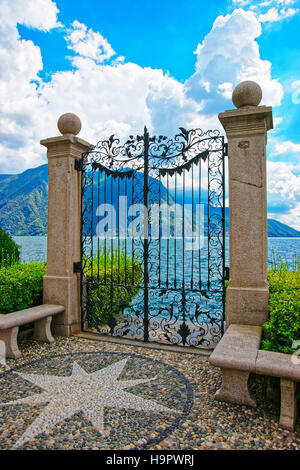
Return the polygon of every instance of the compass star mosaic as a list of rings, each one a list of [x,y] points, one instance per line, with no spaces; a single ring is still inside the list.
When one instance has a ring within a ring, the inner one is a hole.
[[[144,448],[163,439],[185,419],[192,405],[192,389],[186,378],[173,367],[145,357],[127,354],[97,352],[72,354],[43,359],[20,367],[0,375],[0,386],[1,396],[6,398],[0,402],[0,418],[1,430],[8,418],[15,419],[17,423],[11,448],[96,448],[120,448],[129,444]],[[0,435],[0,448],[7,448]]]

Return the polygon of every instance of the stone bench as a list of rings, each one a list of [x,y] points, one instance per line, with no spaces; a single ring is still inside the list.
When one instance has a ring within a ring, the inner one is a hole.
[[[5,357],[15,359],[21,356],[17,343],[17,338],[19,326],[34,322],[34,339],[50,343],[54,341],[54,339],[51,333],[51,324],[52,316],[64,312],[64,307],[60,305],[55,305],[46,304],[19,311],[0,315],[0,341],[4,342],[5,352]]]
[[[291,355],[267,351],[259,350],[262,333],[262,327],[254,326],[232,324],[228,328],[223,337],[211,355],[209,361],[213,365],[221,368],[223,378],[222,385],[215,395],[215,399],[227,402],[249,405],[255,407],[256,403],[250,395],[248,388],[248,381],[250,373],[276,377],[280,378],[281,388],[281,403],[280,426],[293,431],[296,418],[296,383],[300,381],[300,365],[293,364],[291,360]]]
[[[254,326],[231,324],[211,355],[209,361],[213,365],[221,368],[223,379],[221,389],[217,391],[215,398],[221,401],[249,405],[255,407],[256,403],[251,397],[248,390],[248,381],[250,373],[255,371],[257,354],[260,346],[262,334],[262,327]]]
[[[292,355],[268,351],[259,350],[258,353],[256,363],[256,374],[271,376],[280,378],[281,399],[280,418],[280,425],[284,428],[292,431],[294,429],[297,413],[297,409],[296,388],[297,382],[300,382],[300,364],[294,364],[291,359]]]

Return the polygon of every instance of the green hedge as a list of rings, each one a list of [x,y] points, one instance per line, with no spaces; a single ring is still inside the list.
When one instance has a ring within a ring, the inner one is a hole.
[[[9,266],[14,263],[19,261],[19,248],[20,248],[8,234],[0,227],[0,268],[5,266]]]
[[[90,259],[86,259],[85,264],[86,286],[84,298],[86,307],[87,314],[86,319],[90,328],[91,327],[108,324],[112,318],[121,314],[125,308],[129,307],[134,297],[138,294],[143,276],[143,271],[141,266],[136,259],[132,265],[131,256],[121,251],[119,257],[116,251],[113,256],[113,270],[111,267],[111,258],[109,250],[106,255],[106,263],[104,253],[100,253],[98,257],[93,258],[93,264]],[[122,287],[117,286],[116,284],[122,285]]]
[[[46,263],[40,263],[24,264],[18,263],[0,269],[0,314],[3,314],[25,309],[38,305],[42,303],[42,280],[46,270]]]
[[[90,258],[85,258],[86,290],[86,304],[88,313],[87,319],[90,326],[95,326],[99,324],[106,324],[111,317],[121,314],[125,308],[129,306],[132,300],[140,290],[140,287],[134,287],[141,285],[143,273],[141,266],[136,259],[132,265],[132,258],[121,251],[119,255],[116,251],[113,256],[113,272],[111,269],[111,258],[109,250],[106,255],[106,261],[104,254],[100,252],[99,257],[94,257],[92,263]],[[46,271],[46,263],[38,263],[26,264],[16,263],[12,265],[0,268],[0,314],[4,314],[32,307],[42,303],[43,277]],[[110,287],[111,279],[113,283],[112,295],[113,301],[110,301],[111,296]],[[119,287],[115,284],[126,284],[127,281],[128,287]],[[99,277],[98,274],[98,265],[99,267]],[[106,285],[98,285],[103,283]]]
[[[273,269],[269,271],[268,276],[270,294],[269,301],[269,305],[270,319],[264,324],[265,338],[262,342],[262,348],[266,350],[291,354],[298,348],[292,347],[294,341],[300,340],[300,280],[299,259],[296,258],[292,270],[289,269],[288,263],[281,260],[272,266]]]

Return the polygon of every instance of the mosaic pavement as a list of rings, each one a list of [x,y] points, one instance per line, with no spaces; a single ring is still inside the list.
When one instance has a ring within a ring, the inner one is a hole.
[[[6,364],[0,364],[0,445],[0,449],[94,449],[129,450],[133,449],[166,450],[300,450],[300,412],[294,433],[279,428],[280,396],[268,398],[265,379],[261,376],[250,376],[249,388],[257,403],[257,408],[228,404],[214,400],[214,394],[221,384],[221,371],[210,365],[207,357],[155,349],[134,345],[119,344],[76,337],[67,338],[57,337],[53,344],[39,343],[30,339],[19,344],[23,356],[17,360],[8,359]],[[75,389],[80,390],[77,402],[71,396]],[[98,409],[94,407],[97,394],[99,398]],[[126,407],[122,408],[121,401],[126,399]],[[66,408],[70,413],[66,418]]]
[[[191,410],[193,403],[193,393],[191,384],[185,376],[174,367],[154,359],[137,355],[112,352],[83,352],[48,357],[19,366],[0,375],[0,428],[10,427],[9,439],[0,439],[0,449],[18,448],[29,449],[73,449],[92,448],[119,449],[136,443],[139,448],[147,449],[160,442],[184,422]]]

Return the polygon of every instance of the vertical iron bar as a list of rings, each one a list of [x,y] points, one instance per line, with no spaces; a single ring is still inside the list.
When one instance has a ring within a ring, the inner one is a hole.
[[[118,189],[117,194],[118,198],[117,207],[117,214],[118,220],[117,224],[118,238],[118,277],[118,284],[120,284],[120,233],[119,235],[120,229],[120,209],[119,205],[120,189],[120,177],[118,177],[118,183],[117,187]]]
[[[161,183],[161,174],[159,171],[159,210],[158,214],[159,218],[159,251],[158,256],[159,254],[158,267],[158,276],[159,278],[158,283],[160,288],[161,286]]]
[[[177,246],[176,247],[177,234],[176,223],[176,219],[177,213],[176,215],[177,205],[177,172],[175,172],[175,200],[174,219],[174,287],[176,290],[176,269],[177,265],[176,261],[176,252]]]
[[[93,168],[91,172],[92,176],[91,195],[91,277],[93,281],[94,276],[93,267],[93,253],[94,255],[93,246],[93,208],[94,190],[94,171]]]
[[[125,197],[126,205],[125,209],[126,213],[125,218],[124,237],[125,237],[124,243],[125,253],[125,261],[124,259],[125,265],[125,285],[127,285],[127,177],[125,177]]]
[[[104,262],[105,268],[104,281],[106,285],[107,279],[107,263],[106,259],[107,243],[107,235],[104,226]],[[106,171],[104,174],[104,194],[105,212],[105,216],[106,218],[107,207],[106,203],[107,197],[107,180]]]
[[[110,312],[112,316],[113,314],[113,265],[113,258],[114,254],[113,239],[113,229],[114,231],[113,222],[113,210],[112,212],[113,204],[113,178],[114,177],[110,176],[111,180],[111,219],[110,223],[111,227],[111,270],[110,291]]]
[[[198,244],[199,242],[198,249],[198,254],[199,274],[199,288],[202,289],[201,269],[201,158],[198,163],[199,167],[199,184],[198,182],[199,190],[199,228],[198,226],[199,231],[199,235]],[[204,226],[204,220],[203,222],[203,228]],[[203,232],[203,236],[204,238],[204,234]]]
[[[166,286],[168,289],[169,279],[169,241],[170,223],[169,218],[170,214],[169,209],[169,174],[167,171],[167,259],[166,278]]]
[[[85,331],[85,321],[86,313],[84,309],[83,289],[84,277],[83,253],[84,249],[83,236],[84,238],[84,192],[85,176],[84,153],[82,156],[82,168],[80,176],[81,180],[81,215],[80,238],[80,248],[81,246],[80,255],[81,268],[80,279],[80,296],[81,318],[81,325],[82,331]]]
[[[143,190],[144,194],[144,254],[144,317],[143,321],[144,325],[144,341],[147,342],[149,341],[149,333],[148,329],[149,325],[148,313],[148,260],[149,256],[148,247],[148,201],[149,183],[148,179],[149,173],[149,135],[145,125],[144,132],[144,186]]]
[[[99,276],[100,276],[99,272],[100,268],[99,264],[100,260],[100,242],[99,233],[97,233],[97,274],[98,292],[98,297],[100,294],[100,280]],[[97,210],[98,210],[100,203],[100,172],[101,171],[97,170],[98,174],[97,189]]]
[[[134,226],[133,221],[131,221],[132,225],[132,252],[131,256],[132,260],[132,283],[133,287],[135,285],[134,276]],[[134,203],[134,174],[133,172],[132,179],[132,207]]]
[[[185,202],[185,170],[183,170],[183,201],[182,212],[183,216],[182,221],[182,288],[184,291],[185,285],[185,278],[184,280],[185,272],[185,255],[184,251],[185,233],[185,225],[184,220],[185,212],[184,208]]]
[[[194,260],[194,246],[193,242],[194,238],[194,180],[193,182],[194,177],[194,173],[193,171],[194,165],[192,165],[192,251],[191,270],[191,289],[193,289],[193,278],[194,264],[193,266]]]
[[[207,207],[208,213],[207,221],[208,239],[208,246],[207,244],[208,252],[207,256],[208,268],[207,289],[209,292],[210,288],[210,244],[211,246],[210,240],[211,236],[210,229],[210,152],[208,152],[208,159],[207,157],[208,166],[208,209]]]
[[[225,252],[226,254],[225,245],[226,241],[225,240],[225,162],[224,141],[224,137],[222,137],[222,188],[223,194],[222,205],[223,203],[222,210],[222,224],[223,238],[222,255],[223,259],[222,272],[222,307],[223,307],[221,327],[221,331],[222,337],[224,333],[225,311],[225,279],[224,281],[225,273]]]

